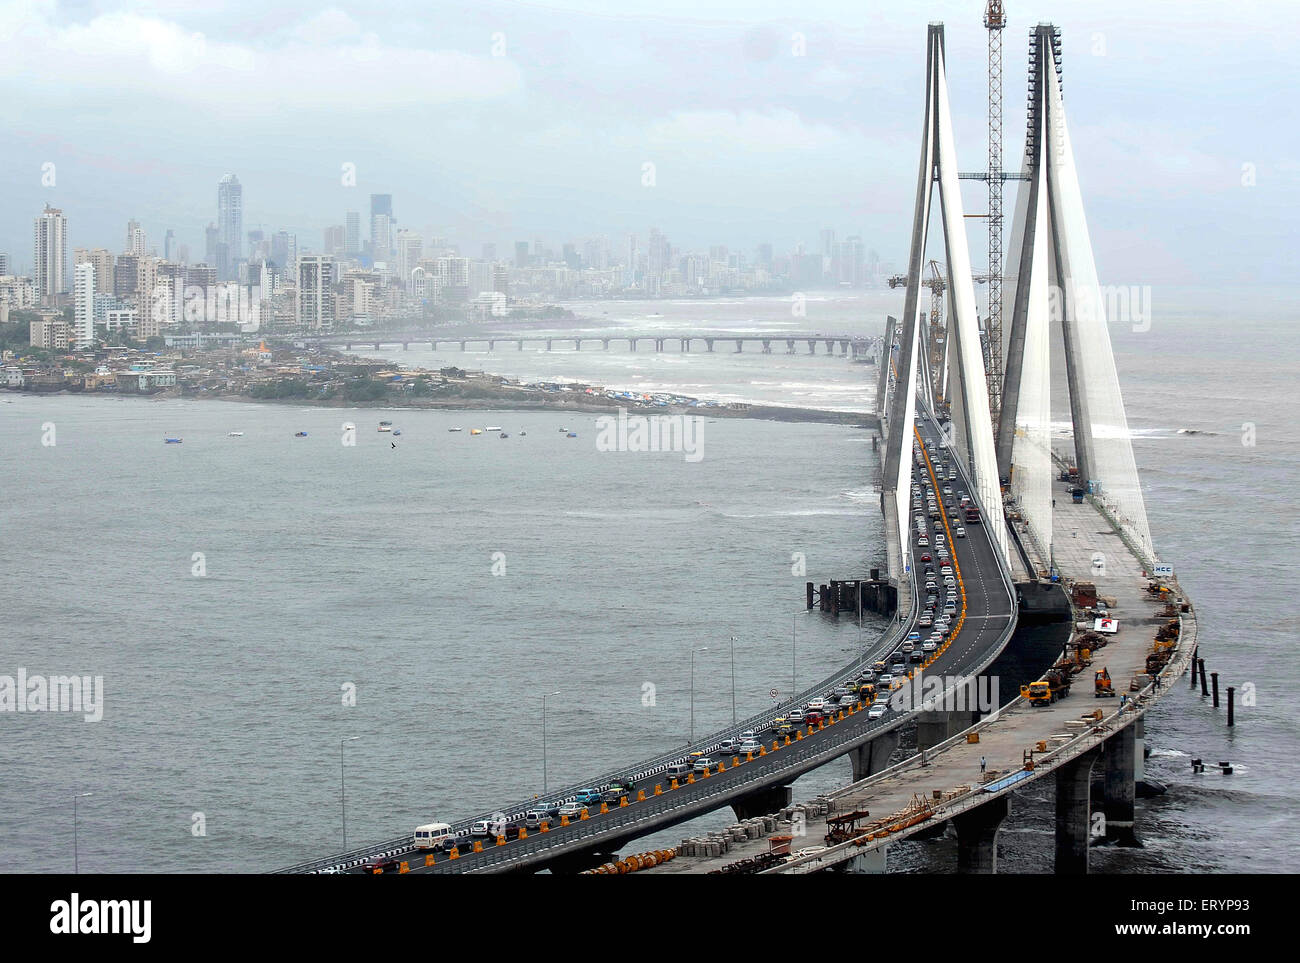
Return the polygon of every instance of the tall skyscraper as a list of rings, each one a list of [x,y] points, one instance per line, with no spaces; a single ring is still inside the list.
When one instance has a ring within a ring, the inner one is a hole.
[[[392,246],[392,198],[390,194],[371,194],[370,199],[370,213],[371,217],[370,234],[372,260],[376,262],[385,262],[390,259]]]
[[[332,327],[334,319],[334,302],[333,287],[335,266],[333,258],[327,255],[303,255],[297,262],[297,279],[296,322],[299,329],[328,330]]]
[[[242,187],[234,173],[223,176],[218,185],[218,240],[225,243],[227,247],[228,271],[232,271],[242,256]]]
[[[404,286],[409,284],[411,280],[411,273],[418,264],[423,254],[423,239],[419,234],[406,230],[397,231],[395,250],[396,260],[395,271]]]
[[[75,338],[79,345],[91,345],[94,341],[94,305],[96,282],[94,265],[88,261],[77,264],[74,270],[74,316]]]
[[[271,238],[271,260],[279,267],[286,276],[292,277],[295,270],[294,266],[297,259],[297,248],[296,235],[280,230]]]
[[[37,297],[43,305],[54,306],[59,296],[66,292],[66,219],[61,210],[53,208],[46,204],[43,213],[34,220],[34,277]]]
[[[333,256],[340,256],[347,253],[346,244],[346,226],[336,225],[324,228],[324,252]]]
[[[346,215],[345,226],[346,230],[345,251],[347,255],[356,255],[361,252],[360,221],[359,212],[349,211]]]
[[[176,244],[174,232],[170,227],[166,232],[164,242],[164,259],[170,262],[176,263]]]
[[[9,270],[8,255],[5,253],[0,253],[0,276],[9,276]]]

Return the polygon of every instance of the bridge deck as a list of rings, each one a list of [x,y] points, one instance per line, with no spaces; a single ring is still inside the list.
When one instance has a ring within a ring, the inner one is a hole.
[[[1078,505],[1059,497],[1054,514],[1057,562],[1062,572],[1073,579],[1095,582],[1100,595],[1113,598],[1121,629],[1109,644],[1093,653],[1093,665],[1080,672],[1069,696],[1047,707],[1033,707],[1020,700],[978,725],[980,743],[970,745],[960,735],[928,753],[924,767],[919,757],[831,794],[836,812],[867,810],[875,817],[902,811],[917,795],[929,799],[934,789],[947,793],[964,785],[975,791],[941,804],[932,820],[861,847],[846,843],[777,867],[767,872],[807,873],[887,845],[961,811],[987,802],[991,794],[981,791],[980,757],[986,758],[988,772],[1014,773],[1023,769],[1023,753],[1043,739],[1051,749],[1062,742],[1053,738],[1065,732],[1077,737],[1091,727],[1072,725],[1086,713],[1102,708],[1104,732],[1077,739],[1050,755],[1035,754],[1036,768],[1026,779],[1040,779],[1126,724],[1133,724],[1182,673],[1195,642],[1195,616],[1186,614],[1177,656],[1162,675],[1162,690],[1147,694],[1137,708],[1117,716],[1119,699],[1095,699],[1091,672],[1107,666],[1117,694],[1128,694],[1131,677],[1145,671],[1145,657],[1149,653],[1156,626],[1165,620],[1156,614],[1158,605],[1147,592],[1141,565],[1125,548],[1104,518],[1089,504]],[[680,857],[648,872],[665,873],[705,873],[768,851],[768,840],[760,838],[735,844],[721,857]],[[825,818],[809,818],[804,836],[793,841],[792,850],[824,848]],[[1096,551],[1105,556],[1105,575],[1094,570],[1093,556]],[[1010,786],[994,795],[1012,791]]]

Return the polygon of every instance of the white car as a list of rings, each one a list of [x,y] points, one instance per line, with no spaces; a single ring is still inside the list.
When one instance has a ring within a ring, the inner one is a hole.
[[[954,532],[954,536],[958,538],[966,538],[966,533],[964,527],[958,526]]]
[[[872,705],[868,712],[868,719],[871,720],[882,718],[886,714],[887,708],[887,703],[877,703]]]

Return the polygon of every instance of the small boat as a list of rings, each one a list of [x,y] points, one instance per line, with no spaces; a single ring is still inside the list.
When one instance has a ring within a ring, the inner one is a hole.
[[[228,437],[243,437],[245,432],[241,431],[232,431],[228,433]]]
[[[463,431],[463,427],[452,427],[447,430],[450,432],[459,432]]]
[[[560,433],[567,433],[569,429],[562,427],[559,429]]]
[[[575,432],[568,432],[567,435],[568,438],[574,438],[578,437],[577,433]]]
[[[499,436],[499,437],[503,439],[507,439],[510,437],[509,434],[505,432],[501,432]]]
[[[356,427],[354,423],[349,422],[345,422],[342,427],[344,431],[355,431]]]
[[[165,444],[181,444],[184,440],[180,438],[165,438]]]
[[[303,431],[298,431],[300,432],[296,432],[294,437],[302,438],[303,437],[307,437],[307,432]]]
[[[395,437],[401,435],[401,430],[399,429],[394,429],[392,433],[393,433]]]
[[[485,431],[496,431],[498,432],[502,430],[502,426],[486,426]]]
[[[523,437],[527,436],[527,432],[523,430],[522,429],[519,433],[521,437]]]
[[[482,434],[482,429],[475,428],[470,431],[471,436],[478,435]]]
[[[392,425],[391,421],[380,421],[378,427],[378,432],[392,432]]]

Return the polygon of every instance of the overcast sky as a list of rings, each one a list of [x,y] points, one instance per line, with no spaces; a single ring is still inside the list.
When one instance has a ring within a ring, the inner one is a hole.
[[[986,166],[986,44],[981,1],[659,0],[449,3],[407,0],[382,4],[277,2],[65,2],[0,0],[0,246],[22,270],[32,262],[32,219],[48,201],[69,217],[69,246],[123,247],[127,218],[138,218],[159,251],[167,227],[201,259],[204,226],[215,218],[217,180],[232,170],[244,185],[244,228],[293,229],[303,247],[320,249],[323,229],[357,209],[367,218],[369,193],[391,193],[397,225],[449,237],[468,252],[540,236],[551,243],[658,228],[682,247],[817,244],[821,227],[854,234],[897,266],[905,257],[922,119],[926,23],[944,20],[957,143],[964,170]],[[1065,106],[1103,280],[1118,283],[1280,283],[1294,276],[1298,185],[1295,69],[1300,3],[1007,0],[1004,83],[1008,166],[1018,166],[1023,143],[1027,34],[1038,21],[1055,21],[1063,30]],[[981,185],[967,184],[967,211],[984,210]],[[982,257],[982,221],[972,221],[972,249]],[[341,184],[343,164],[356,165],[356,187]],[[646,162],[655,164],[655,187],[641,183]],[[54,163],[55,185],[41,184],[46,163]],[[1243,186],[1243,165],[1253,165],[1255,187]]]

